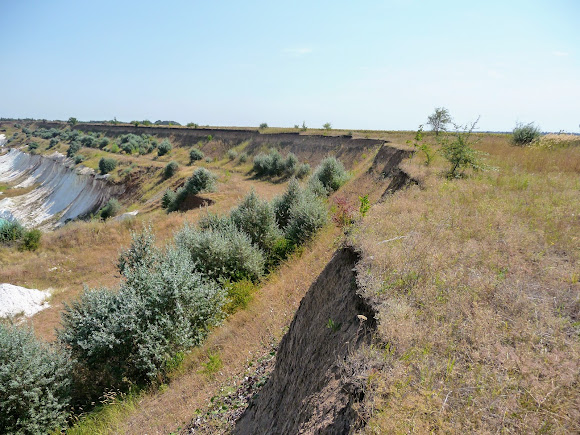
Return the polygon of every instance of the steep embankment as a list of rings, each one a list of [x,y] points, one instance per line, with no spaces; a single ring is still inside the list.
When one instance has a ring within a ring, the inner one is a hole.
[[[8,153],[0,155],[0,182],[13,184],[17,188],[37,186],[26,194],[0,199],[0,217],[15,218],[27,226],[37,226],[41,225],[51,227],[59,226],[68,220],[95,211],[105,203],[109,198],[122,192],[124,187],[111,184],[102,177],[96,175],[89,170],[77,170],[67,164],[67,160],[64,156],[56,154],[48,157],[28,154],[12,148]]]
[[[281,342],[274,371],[267,383],[238,421],[234,433],[241,434],[270,433],[346,433],[357,425],[356,404],[364,395],[361,382],[366,376],[366,367],[358,363],[357,353],[365,343],[369,343],[376,324],[374,308],[357,294],[356,278],[354,268],[359,257],[351,248],[338,250],[304,297],[288,331]]]
[[[220,159],[224,157],[229,149],[243,144],[244,150],[251,155],[264,151],[271,147],[276,147],[288,152],[293,152],[302,160],[315,167],[325,156],[332,155],[340,159],[347,168],[351,169],[359,163],[363,154],[369,155],[381,145],[385,143],[386,140],[358,138],[353,138],[349,135],[333,136],[302,134],[297,132],[266,134],[253,130],[213,129],[207,128],[150,127],[142,126],[96,124],[82,123],[71,127],[84,132],[95,132],[104,134],[110,137],[115,137],[130,133],[138,135],[145,134],[152,135],[162,139],[166,138],[183,147],[190,147],[201,142],[203,152],[207,155]],[[37,127],[50,128],[62,128],[64,124],[56,123],[38,123]]]

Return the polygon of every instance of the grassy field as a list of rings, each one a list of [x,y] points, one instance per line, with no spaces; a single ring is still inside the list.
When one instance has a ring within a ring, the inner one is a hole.
[[[377,300],[380,305],[380,325],[376,349],[384,368],[369,377],[365,414],[372,413],[365,431],[369,433],[451,432],[506,433],[571,433],[580,431],[580,231],[580,147],[513,147],[504,135],[480,136],[477,149],[488,153],[487,161],[495,170],[472,174],[466,179],[448,180],[443,175],[449,164],[439,157],[427,168],[420,153],[404,164],[405,169],[421,183],[398,193],[384,203],[374,207],[353,237],[353,242],[364,254],[359,267],[361,284],[366,295]]]

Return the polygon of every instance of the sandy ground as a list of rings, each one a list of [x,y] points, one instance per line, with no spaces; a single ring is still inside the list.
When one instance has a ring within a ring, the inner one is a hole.
[[[0,284],[0,317],[10,317],[22,314],[28,317],[50,306],[46,300],[50,295],[50,290],[43,291],[35,289],[30,289],[9,284]]]

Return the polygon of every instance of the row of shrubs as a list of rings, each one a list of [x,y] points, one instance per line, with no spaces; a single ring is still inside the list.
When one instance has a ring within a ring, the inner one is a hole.
[[[115,153],[122,152],[129,154],[137,154],[144,155],[152,152],[156,149],[159,156],[165,155],[171,151],[172,145],[168,139],[164,139],[160,143],[152,136],[147,134],[137,135],[131,133],[119,136],[117,140],[113,141],[95,132],[89,132],[84,134],[78,130],[50,128],[52,129],[40,128],[34,131],[22,129],[25,134],[49,140],[49,149],[55,146],[60,142],[66,142],[70,144],[67,150],[67,157],[71,158],[75,156],[81,147],[102,149],[110,145],[110,151]]]
[[[253,171],[257,177],[262,177],[266,176],[275,177],[279,177],[284,176],[288,177],[295,176],[301,179],[307,176],[310,172],[310,167],[307,163],[301,164],[295,154],[289,152],[285,159],[276,149],[272,148],[268,154],[262,153],[255,156],[253,160]]]
[[[331,192],[347,175],[334,170],[342,166],[334,160],[324,161],[304,187],[295,179],[291,180],[285,193],[270,202],[260,199],[253,191],[226,216],[207,214],[197,226],[186,224],[176,235],[173,242],[164,248],[157,248],[151,229],[133,235],[132,245],[120,254],[117,266],[123,280],[117,291],[105,288],[86,290],[78,300],[65,307],[57,342],[51,346],[39,343],[29,330],[0,325],[0,426],[9,433],[31,433],[46,432],[64,426],[72,409],[88,405],[110,390],[126,391],[131,387],[164,381],[165,374],[180,363],[188,349],[202,342],[211,328],[218,324],[239,305],[245,304],[257,281],[298,246],[311,238],[328,221],[327,208],[321,193]]]
[[[40,245],[42,233],[37,229],[28,230],[17,221],[15,220],[0,221],[0,244],[8,245],[11,244],[18,244],[20,249],[33,251],[37,250]]]

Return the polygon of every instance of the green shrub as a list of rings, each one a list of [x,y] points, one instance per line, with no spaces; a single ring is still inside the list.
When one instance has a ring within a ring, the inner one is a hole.
[[[539,138],[541,134],[540,128],[534,125],[533,121],[532,123],[526,124],[518,123],[513,131],[513,135],[512,139],[514,144],[519,146],[523,146],[528,145]]]
[[[199,193],[203,191],[207,192],[211,192],[215,191],[216,187],[217,180],[217,176],[210,171],[204,168],[199,168],[194,171],[192,176],[186,181],[185,186],[185,190],[190,194],[194,195]]]
[[[141,155],[144,155],[151,152],[155,148],[157,147],[157,141],[151,136],[146,134],[138,135],[130,133],[128,134],[122,135],[118,138],[120,147],[126,154],[133,154],[137,153]],[[106,139],[105,139],[99,143],[99,147],[103,147],[106,146]]]
[[[74,161],[76,165],[77,163],[77,165],[81,163],[85,160],[85,157],[83,155],[77,154],[76,156],[75,154]]]
[[[67,157],[70,158],[74,157],[79,150],[80,150],[81,146],[80,142],[74,141],[72,142],[71,142],[68,149],[67,150]]]
[[[302,179],[309,175],[311,170],[310,166],[307,162],[303,164],[299,165],[296,171],[296,176],[298,179]]]
[[[165,155],[171,151],[172,147],[171,143],[166,139],[164,139],[158,146],[158,156],[162,156]]]
[[[271,250],[276,240],[281,237],[281,233],[276,223],[276,219],[273,208],[268,202],[259,198],[253,189],[231,213],[231,219],[238,229],[249,235],[253,243],[267,252]]]
[[[190,160],[190,164],[191,164],[196,161],[201,160],[205,157],[203,152],[200,150],[196,148],[194,148],[190,150],[189,154]]]
[[[101,209],[99,213],[100,217],[104,220],[106,220],[117,215],[119,212],[121,208],[119,201],[114,198],[111,198]]]
[[[38,341],[31,330],[12,326],[5,326],[0,323],[0,427],[2,433],[19,434],[31,434],[48,433],[66,426],[70,397],[70,362],[66,354],[59,349],[51,347]]]
[[[22,239],[22,243],[21,248],[24,250],[35,251],[39,248],[42,235],[41,231],[37,229],[33,229],[25,232]]]
[[[77,362],[76,380],[85,387],[91,389],[94,396],[107,389],[117,388],[126,389],[131,383],[143,384],[162,377],[177,354],[200,343],[212,327],[220,322],[223,317],[222,308],[226,301],[225,291],[217,284],[204,280],[199,274],[191,273],[195,266],[187,253],[173,248],[162,252],[155,249],[142,250],[133,248],[133,254],[120,259],[120,270],[124,278],[118,293],[107,289],[85,290],[80,299],[65,307],[62,317],[63,328],[58,332],[59,340],[69,348],[73,357]],[[141,236],[134,236],[134,240]]]
[[[252,171],[259,177],[267,175],[269,173],[271,165],[268,157],[266,154],[260,153],[254,157],[253,162],[253,166]]]
[[[323,198],[328,196],[329,192],[318,178],[311,177],[308,181],[307,187],[308,191],[309,191],[319,198]]]
[[[229,149],[227,153],[228,159],[232,161],[236,158],[238,154],[237,153],[234,149]]]
[[[253,164],[253,172],[255,172],[257,177],[266,176],[279,176],[283,174],[285,170],[285,162],[281,154],[275,149],[271,149],[268,154],[261,153],[254,157]]]
[[[239,156],[239,161],[240,163],[244,163],[247,162],[248,158],[248,154],[246,152],[242,152]]]
[[[287,189],[283,195],[275,198],[272,203],[277,224],[280,229],[284,229],[287,225],[290,219],[290,210],[300,201],[303,194],[302,190],[297,180],[293,178],[289,183]]]
[[[167,209],[169,208],[171,204],[175,202],[176,194],[175,192],[170,189],[167,189],[164,194],[161,200],[161,202],[162,208]]]
[[[259,126],[260,129],[264,129],[268,128],[268,124],[266,123],[261,123]]]
[[[212,280],[223,280],[238,281],[244,279],[255,281],[263,275],[265,263],[261,250],[253,244],[249,236],[232,225],[218,229],[198,229],[190,225],[185,225],[183,229],[177,233],[175,240],[178,247],[188,252],[193,263],[195,271]]]
[[[209,212],[199,219],[198,227],[203,230],[210,230],[223,231],[235,226],[230,217],[226,215],[220,215]]]
[[[24,235],[26,230],[20,223],[15,220],[10,220],[12,221],[7,221],[0,224],[0,243],[8,243],[17,240],[21,239]]]
[[[287,176],[291,176],[294,175],[297,170],[299,163],[298,159],[295,154],[291,153],[289,153],[284,161],[284,171]]]
[[[292,241],[285,238],[285,237],[281,237],[276,240],[270,252],[267,260],[266,269],[271,270],[278,266],[281,262],[285,260],[294,250],[296,246]]]
[[[321,161],[315,170],[312,176],[313,179],[318,179],[326,190],[330,193],[337,190],[348,180],[349,176],[342,163],[334,157],[328,157]]]
[[[190,195],[196,195],[201,192],[212,192],[216,190],[217,179],[216,175],[204,168],[199,168],[194,171],[192,176],[186,181],[184,186],[176,192],[175,199],[167,208],[169,212],[178,210],[185,200]]]
[[[115,169],[117,165],[117,161],[115,159],[102,157],[99,161],[99,169],[101,174],[104,175],[109,173]]]
[[[28,150],[30,151],[34,151],[38,149],[39,145],[37,142],[30,142],[28,146]]]
[[[486,169],[481,158],[481,153],[474,149],[471,140],[471,135],[477,123],[477,120],[470,126],[461,127],[457,126],[455,131],[452,136],[444,138],[442,141],[441,152],[443,156],[451,165],[450,169],[447,174],[447,178],[458,178],[463,176],[466,169],[471,169],[475,171]]]
[[[178,163],[174,161],[171,161],[165,166],[164,171],[164,178],[167,179],[172,177],[177,172],[178,168]]]
[[[82,146],[90,148],[92,148],[96,146],[97,140],[94,136],[90,135],[85,135],[80,138],[80,143],[81,141]]]
[[[290,210],[290,218],[288,224],[285,229],[285,235],[294,245],[298,246],[312,238],[320,228],[321,228],[328,222],[328,213],[325,204],[316,196],[311,192],[307,190],[302,195],[299,202],[294,205]]]

